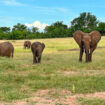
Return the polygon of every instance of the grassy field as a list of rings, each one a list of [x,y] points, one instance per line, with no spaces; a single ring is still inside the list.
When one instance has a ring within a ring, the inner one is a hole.
[[[105,105],[105,99],[99,99],[95,98],[91,99],[80,98],[79,101],[79,105]]]
[[[33,65],[32,62],[32,55],[31,50],[24,50],[23,47],[24,40],[19,40],[9,41],[12,42],[15,48],[14,58],[8,59],[10,58],[0,57],[0,100],[1,102],[5,102],[9,101],[10,102],[15,100],[19,100],[30,97],[34,97],[35,93],[39,90],[45,89],[60,90],[66,90],[70,91],[74,94],[84,94],[97,92],[101,92],[105,91],[105,41],[105,37],[102,37],[101,41],[99,42],[98,47],[104,47],[99,49],[98,50],[97,48],[93,54],[93,62],[91,63],[85,63],[85,56],[83,57],[83,61],[82,63],[78,63],[79,51],[69,51],[70,49],[74,49],[78,48],[78,46],[72,38],[47,39],[31,40],[31,42],[37,41],[44,42],[46,46],[45,50],[44,50],[42,59],[42,63],[40,64]],[[87,102],[92,103],[94,99],[90,101],[90,100],[81,99],[81,105],[86,105],[83,103]],[[57,94],[52,94],[52,97],[60,97],[59,91],[55,93]],[[105,103],[105,99],[100,101]],[[91,105],[98,105],[98,104],[88,104]],[[1,42],[3,42],[3,40],[0,41]]]

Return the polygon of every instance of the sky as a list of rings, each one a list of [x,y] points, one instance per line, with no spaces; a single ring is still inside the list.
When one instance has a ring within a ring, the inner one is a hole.
[[[70,22],[75,18],[79,16],[80,13],[85,12],[90,12],[97,17],[99,21],[105,22],[105,0],[0,0],[0,27],[6,26],[8,27],[12,27],[12,26],[17,24],[18,23],[24,24],[28,27],[32,27],[33,26],[37,27],[42,30],[48,25],[49,25],[57,21],[63,21],[63,23],[68,25],[69,26],[70,26]]]

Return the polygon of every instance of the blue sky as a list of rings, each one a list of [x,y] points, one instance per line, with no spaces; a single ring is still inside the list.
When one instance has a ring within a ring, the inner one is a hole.
[[[96,15],[99,21],[105,21],[105,12],[104,14],[105,6],[105,0],[0,0],[0,26],[7,26],[11,27],[16,24],[18,23],[27,24],[27,26],[38,26],[38,27],[43,29],[46,25],[49,25],[53,23],[54,22],[59,21],[63,21],[65,24],[70,25],[70,21],[71,21],[76,17],[78,17],[81,12],[90,12],[94,15]]]

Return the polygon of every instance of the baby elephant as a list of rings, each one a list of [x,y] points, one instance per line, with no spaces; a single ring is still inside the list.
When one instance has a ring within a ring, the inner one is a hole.
[[[26,41],[25,40],[24,45],[25,50],[26,48],[30,48],[31,46],[31,42],[30,41]]]
[[[12,44],[9,42],[2,42],[4,43],[0,43],[0,56],[13,57],[14,52],[14,48]]]
[[[36,63],[41,63],[41,56],[43,51],[45,47],[45,44],[43,43],[38,42],[34,42],[33,44],[32,42],[31,48],[33,55],[33,61],[34,65]]]

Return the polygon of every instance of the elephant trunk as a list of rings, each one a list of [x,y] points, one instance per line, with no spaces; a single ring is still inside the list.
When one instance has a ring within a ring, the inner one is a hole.
[[[87,43],[85,46],[86,59],[86,62],[89,62],[89,56],[91,53],[90,47]]]

